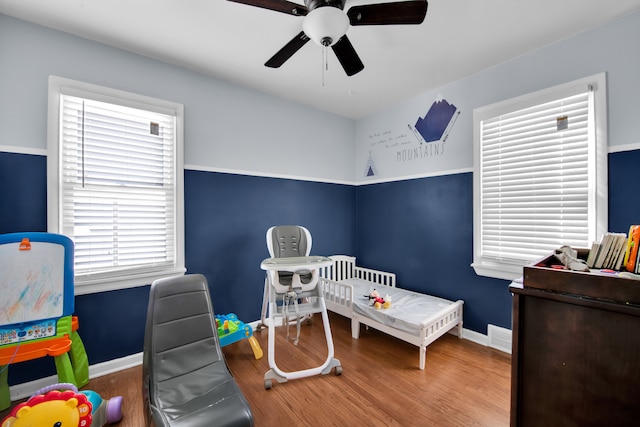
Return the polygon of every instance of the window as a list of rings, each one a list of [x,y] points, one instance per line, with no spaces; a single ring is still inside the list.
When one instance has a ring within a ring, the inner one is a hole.
[[[474,268],[479,275],[511,280],[522,276],[522,267],[544,256],[562,245],[587,248],[607,229],[607,148],[605,75],[602,74],[477,109],[474,113]]]
[[[184,274],[182,125],[183,107],[177,104],[51,76],[49,82],[48,179],[48,231],[69,236],[75,242],[75,281],[77,294],[144,285],[158,278]]]

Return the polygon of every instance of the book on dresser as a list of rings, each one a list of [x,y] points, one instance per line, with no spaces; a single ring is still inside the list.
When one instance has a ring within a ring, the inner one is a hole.
[[[624,262],[625,267],[627,271],[632,272],[637,274],[639,271],[638,267],[638,263],[640,260],[638,254],[638,250],[640,246],[640,225],[631,225],[627,242],[627,247]]]
[[[628,234],[624,233],[610,232],[605,233],[599,242],[594,241],[586,259],[587,267],[598,269],[605,269],[618,270],[625,269],[629,272],[634,273],[638,273],[638,249],[640,246],[640,225],[632,225],[629,230]]]

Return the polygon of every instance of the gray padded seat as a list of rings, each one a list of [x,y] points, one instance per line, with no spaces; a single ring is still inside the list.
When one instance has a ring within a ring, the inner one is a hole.
[[[218,339],[216,325],[206,278],[198,274],[155,280],[151,286],[145,332],[143,356],[143,394],[147,425],[180,427],[217,426],[253,426],[253,417],[250,407],[227,367]]]
[[[300,226],[285,225],[272,227],[271,235],[273,252],[271,256],[276,258],[285,257],[298,257],[305,256],[309,254],[307,238],[303,227]]]
[[[273,226],[270,230],[271,244],[267,246],[270,250],[270,255],[275,258],[308,256],[311,248],[311,242],[308,241],[306,228],[294,225]],[[282,271],[278,271],[278,282],[283,285],[288,286],[292,285],[293,276],[293,272]],[[309,284],[313,278],[311,273],[298,272],[301,284]]]

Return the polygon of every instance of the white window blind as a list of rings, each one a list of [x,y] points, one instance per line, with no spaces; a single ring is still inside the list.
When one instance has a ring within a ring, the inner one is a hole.
[[[117,288],[151,283],[154,278],[183,273],[184,269],[182,235],[182,171],[178,132],[178,116],[169,109],[155,108],[150,105],[63,88],[59,92],[57,155],[57,209],[49,209],[55,218],[50,221],[50,230],[72,237],[75,245],[75,271],[76,285],[123,282]],[[108,284],[96,290],[112,289]]]
[[[75,242],[75,275],[117,270],[127,272],[132,269],[161,269],[173,264],[175,256],[173,204],[175,199],[173,155],[174,147],[174,117],[70,96],[62,96],[62,204],[64,221],[62,233],[73,237]]]
[[[518,268],[544,256],[563,245],[581,248],[589,248],[596,235],[596,191],[597,183],[594,84],[579,84],[522,102],[484,112],[478,119],[479,142],[476,193],[476,241],[474,264],[481,262],[497,265],[511,265]]]

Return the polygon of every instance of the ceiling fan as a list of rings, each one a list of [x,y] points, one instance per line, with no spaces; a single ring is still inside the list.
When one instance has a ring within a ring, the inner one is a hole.
[[[305,6],[285,0],[227,0],[234,2],[271,10],[296,16],[303,16],[302,31],[297,35],[264,64],[268,67],[277,68],[283,64],[311,39],[320,46],[331,47],[347,75],[351,76],[361,71],[364,66],[353,46],[346,35],[349,26],[419,24],[423,22],[426,15],[428,4],[427,0],[413,0],[352,6],[346,13],[343,11],[346,0],[304,0]]]

